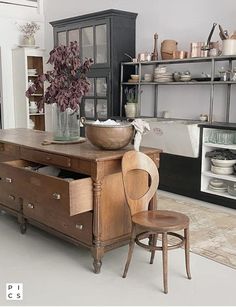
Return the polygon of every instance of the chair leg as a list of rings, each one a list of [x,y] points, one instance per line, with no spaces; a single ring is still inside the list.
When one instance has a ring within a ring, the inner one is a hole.
[[[190,254],[189,249],[190,251],[189,236],[189,227],[185,229],[184,229],[185,245],[185,255],[186,271],[188,279],[191,279],[190,266]]]
[[[153,236],[152,234],[152,242],[151,242],[153,247],[156,246],[158,237],[158,234],[154,234]],[[155,255],[155,250],[152,250],[151,253],[150,264],[153,264]]]
[[[136,232],[135,229],[135,225],[132,225],[131,239],[130,240],[129,246],[129,250],[127,259],[123,275],[122,277],[125,278],[127,274],[128,270],[131,260],[132,256],[135,243]]]
[[[163,277],[164,289],[164,293],[167,294],[168,292],[168,259],[168,247],[167,234],[166,232],[162,234],[162,248],[163,266]]]

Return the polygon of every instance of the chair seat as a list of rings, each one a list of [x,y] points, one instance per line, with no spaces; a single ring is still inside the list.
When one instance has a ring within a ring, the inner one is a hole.
[[[140,226],[159,232],[176,231],[187,228],[189,224],[189,218],[185,215],[181,213],[173,211],[163,210],[156,210],[154,211],[144,211],[137,213],[132,216],[132,221]]]

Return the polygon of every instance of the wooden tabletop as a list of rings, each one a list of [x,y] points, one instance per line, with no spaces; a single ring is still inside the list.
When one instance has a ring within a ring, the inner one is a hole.
[[[42,143],[46,140],[52,139],[52,133],[43,131],[21,128],[14,129],[6,129],[0,130],[0,142],[13,144],[46,152],[51,153],[55,153],[67,156],[80,158],[80,159],[97,161],[118,159],[121,158],[126,151],[134,149],[133,145],[129,145],[123,149],[110,151],[111,150],[103,150],[95,147],[88,141],[83,143],[71,144],[57,144],[43,145]],[[157,153],[161,153],[161,150],[154,148],[145,147],[141,147],[139,150],[147,154]]]

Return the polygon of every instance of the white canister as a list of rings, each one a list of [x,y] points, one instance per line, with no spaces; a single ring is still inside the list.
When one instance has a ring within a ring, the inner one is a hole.
[[[236,55],[236,39],[225,39],[227,40],[223,40],[223,44],[222,55]]]

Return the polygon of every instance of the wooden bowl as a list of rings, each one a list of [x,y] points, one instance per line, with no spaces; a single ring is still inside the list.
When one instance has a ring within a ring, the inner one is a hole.
[[[123,148],[128,145],[133,138],[134,136],[134,127],[130,124],[132,123],[121,123],[121,125],[115,125],[111,126],[111,125],[107,126],[99,124],[95,124],[91,122],[92,123],[85,123],[85,128],[86,136],[91,143],[95,146],[102,149],[109,150],[115,150]]]

